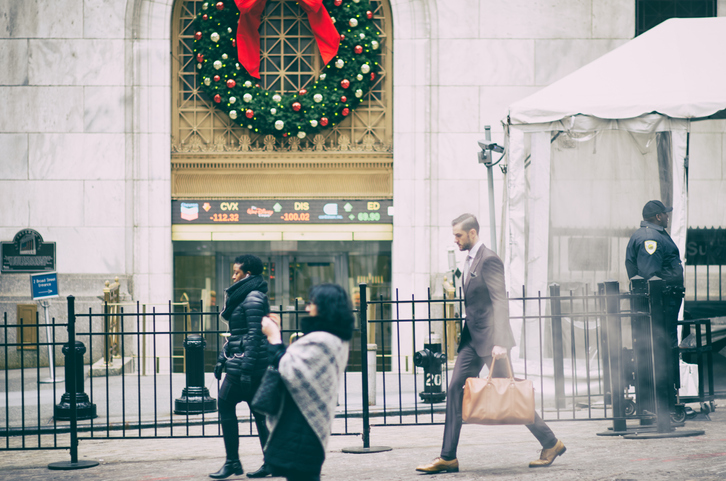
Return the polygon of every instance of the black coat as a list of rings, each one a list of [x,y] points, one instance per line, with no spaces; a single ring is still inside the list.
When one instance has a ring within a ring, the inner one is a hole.
[[[325,453],[319,439],[306,420],[288,391],[284,388],[284,405],[281,417],[272,437],[268,441],[265,450],[265,464],[269,466],[275,474],[283,474],[287,472],[298,472],[314,474],[320,474],[325,458]],[[270,346],[272,364],[277,365],[285,350],[285,346],[281,345]]]
[[[218,358],[218,362],[225,364],[228,358],[243,355],[240,360],[241,375],[254,379],[258,379],[262,377],[269,363],[268,356],[268,344],[266,338],[261,329],[262,318],[269,313],[269,305],[267,297],[262,291],[251,291],[232,311],[229,322],[230,336],[227,343]]]

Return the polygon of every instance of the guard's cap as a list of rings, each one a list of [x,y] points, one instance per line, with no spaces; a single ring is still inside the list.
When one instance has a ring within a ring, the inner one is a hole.
[[[654,217],[658,214],[670,212],[674,209],[671,207],[666,207],[661,201],[657,200],[651,200],[646,203],[643,209],[642,214],[644,219],[646,219]]]

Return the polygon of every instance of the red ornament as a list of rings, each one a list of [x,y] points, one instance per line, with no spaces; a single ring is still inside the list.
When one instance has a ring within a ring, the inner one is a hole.
[[[294,102],[292,105],[292,109],[297,112],[301,110],[301,104],[298,102]]]
[[[233,38],[232,41],[232,46],[235,47],[236,47],[236,39]]]
[[[202,32],[198,31],[199,32],[195,32],[194,38],[196,39],[194,40],[201,40],[202,36]]]
[[[197,62],[202,63],[204,61],[204,57],[203,54],[197,54],[197,58],[196,56]]]
[[[249,119],[251,119],[254,115],[254,111],[250,109],[247,109],[245,113],[245,116]]]
[[[334,5],[337,7],[341,5],[342,5],[343,1],[341,0],[334,0]]]
[[[341,96],[340,100],[342,103],[346,103],[347,101],[347,97],[345,96]]]
[[[216,10],[222,11],[224,8],[224,4],[221,0],[220,2],[217,2],[215,6],[218,9]]]
[[[213,99],[215,103],[220,103],[221,101],[221,96],[218,94],[216,94]]]
[[[220,76],[219,75],[215,75],[213,78],[214,81],[217,82],[220,80]]]
[[[205,14],[202,16],[202,20],[206,21],[209,18],[207,14]]]
[[[366,16],[368,19],[372,19],[373,17],[373,13],[372,11],[368,11],[366,12]]]
[[[308,92],[307,91],[306,89],[302,89],[299,91],[299,95],[304,95]]]
[[[361,54],[363,51],[363,50],[362,46],[358,45],[357,44],[354,48],[354,52],[357,54]]]
[[[347,89],[350,85],[350,81],[347,79],[343,79],[340,83],[340,84],[343,89]]]
[[[260,84],[255,84],[256,89],[257,88],[260,88]]]
[[[341,42],[345,40],[345,35],[343,34],[341,34],[340,37]]]
[[[341,113],[342,113],[343,116],[345,116],[349,115],[350,111],[347,107],[343,109]]]
[[[287,137],[288,135],[288,133],[283,133],[283,137]]]
[[[373,81],[375,79],[376,75],[375,73],[371,72],[370,77],[371,81]]]
[[[230,89],[234,88],[236,84],[236,81],[233,79],[228,79],[226,83],[227,87]]]
[[[329,121],[327,117],[322,117],[319,122],[320,125],[324,127],[328,125]]]

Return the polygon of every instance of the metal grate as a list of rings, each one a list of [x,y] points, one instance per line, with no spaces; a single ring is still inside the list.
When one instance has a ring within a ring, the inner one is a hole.
[[[305,140],[264,138],[234,123],[225,112],[216,109],[210,100],[199,88],[193,52],[193,22],[203,0],[178,1],[174,8],[172,39],[174,39],[172,71],[172,152],[177,154],[207,152],[317,151],[392,152],[391,50],[387,42],[390,37],[390,6],[383,0],[370,0],[373,19],[380,33],[381,43],[380,71],[376,81],[361,103],[346,120],[327,130],[320,136]],[[261,31],[261,83],[266,89],[282,94],[306,88],[314,82],[323,66],[306,16],[294,0],[269,0],[262,16]]]

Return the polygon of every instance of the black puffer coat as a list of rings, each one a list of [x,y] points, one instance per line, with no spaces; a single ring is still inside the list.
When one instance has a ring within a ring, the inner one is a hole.
[[[257,290],[253,290],[236,306],[232,307],[229,323],[230,336],[227,343],[218,358],[218,362],[225,364],[228,358],[241,356],[241,375],[253,380],[260,379],[263,375],[269,363],[268,356],[268,344],[266,338],[261,329],[262,318],[269,313],[269,303],[266,294]]]

